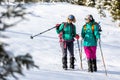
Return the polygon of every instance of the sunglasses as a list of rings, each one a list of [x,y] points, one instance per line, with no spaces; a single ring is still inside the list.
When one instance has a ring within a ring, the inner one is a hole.
[[[74,21],[74,19],[69,19],[70,21]]]
[[[87,18],[85,18],[85,20],[90,20]]]

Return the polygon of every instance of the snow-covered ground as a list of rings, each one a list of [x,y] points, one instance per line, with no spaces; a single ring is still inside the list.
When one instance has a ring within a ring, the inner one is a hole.
[[[6,47],[6,50],[12,51],[15,55],[19,55],[29,53],[32,55],[35,62],[40,68],[41,69],[33,69],[29,71],[25,70],[24,71],[25,76],[19,76],[20,80],[70,80],[120,80],[120,66],[119,62],[120,56],[120,29],[117,27],[115,25],[111,20],[110,14],[106,11],[107,15],[107,18],[100,18],[98,13],[96,9],[94,8],[85,7],[76,5],[73,5],[65,3],[37,3],[39,4],[35,4],[27,5],[28,11],[34,13],[31,15],[27,15],[25,16],[29,19],[18,24],[14,27],[12,27],[6,30],[6,32],[2,32],[2,34],[3,34],[9,37],[10,38],[0,38],[0,39],[6,43],[10,44],[10,46]],[[85,21],[84,19],[87,14],[92,14],[97,22],[100,22],[103,32],[102,30],[101,36],[102,44],[101,42],[102,47],[108,74],[108,76],[105,75],[105,73],[101,55],[99,47],[98,46],[97,52],[98,72],[92,73],[88,73],[87,70],[87,64],[85,55],[83,50],[83,59],[82,57],[84,70],[81,70],[79,66],[80,66],[79,54],[77,45],[75,40],[75,55],[76,59],[75,66],[76,70],[70,70],[66,71],[62,70],[61,59],[61,50],[59,44],[58,36],[56,33],[55,29],[52,30],[32,39],[30,39],[30,35],[31,36],[55,26],[56,22],[57,23],[65,22],[69,14],[71,14],[75,15],[77,21],[75,24],[77,28],[77,33],[80,34],[81,32],[82,25],[84,25]],[[14,33],[16,32],[22,32],[22,34]],[[15,80],[12,78],[10,78],[10,80]]]

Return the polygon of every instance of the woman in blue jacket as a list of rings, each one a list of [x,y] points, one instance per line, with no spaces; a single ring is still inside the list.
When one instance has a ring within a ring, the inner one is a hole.
[[[81,37],[83,38],[84,42],[83,44],[85,53],[88,61],[88,72],[92,72],[95,71],[96,72],[97,71],[96,56],[97,43],[98,39],[99,41],[100,39],[99,26],[98,28],[97,24],[93,18],[93,16],[91,15],[87,15],[85,19],[86,20],[86,24],[82,27]]]

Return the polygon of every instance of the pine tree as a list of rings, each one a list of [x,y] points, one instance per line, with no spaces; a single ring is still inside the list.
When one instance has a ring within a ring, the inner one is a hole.
[[[112,0],[111,5],[111,7],[110,12],[112,16],[115,21],[118,20],[120,20],[120,0]]]
[[[85,5],[86,1],[87,0],[74,0],[74,4],[75,3],[79,5]]]
[[[105,7],[105,5],[103,5],[107,2],[104,0],[97,0],[97,2],[95,3],[97,3],[95,7],[98,9],[98,13],[100,14],[100,17],[106,17],[106,15],[104,11]]]
[[[0,80],[9,80],[7,79],[9,75],[11,75],[17,80],[18,80],[18,79],[15,74],[18,73],[20,75],[24,75],[23,73],[23,69],[22,69],[24,65],[29,71],[29,69],[34,67],[39,68],[39,67],[35,65],[31,55],[28,53],[25,55],[14,56],[14,54],[12,52],[8,51],[7,52],[4,48],[5,44],[4,43],[0,41]],[[15,20],[17,16],[17,18],[20,17],[21,17],[22,21],[24,19],[24,15],[27,13],[24,13],[24,9],[22,5],[23,4],[17,4],[16,6],[12,5],[14,6],[10,5],[5,5],[7,6],[6,8],[6,12],[1,12],[0,19],[0,31],[3,31],[10,27],[15,25],[19,23],[19,21],[13,23],[7,24],[7,21],[6,23],[5,19],[9,19],[10,20],[11,18],[15,18]],[[0,37],[2,37],[3,38],[1,34],[0,33]]]
[[[86,0],[86,5],[89,6],[94,7],[95,5],[95,0]]]

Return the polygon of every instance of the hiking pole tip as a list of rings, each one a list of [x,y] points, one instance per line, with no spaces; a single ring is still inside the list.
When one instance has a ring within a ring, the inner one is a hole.
[[[33,36],[30,36],[31,39],[33,39]]]

